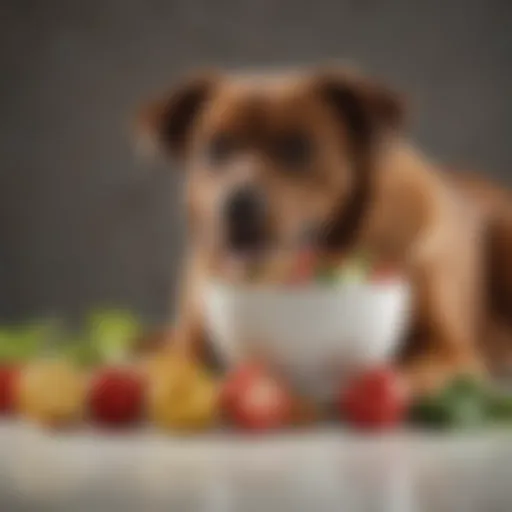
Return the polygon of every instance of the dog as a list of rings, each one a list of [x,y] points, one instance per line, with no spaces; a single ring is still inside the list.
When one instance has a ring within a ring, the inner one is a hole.
[[[249,258],[267,247],[292,247],[308,232],[322,251],[341,252],[361,249],[407,270],[414,294],[414,320],[396,362],[414,393],[426,393],[438,388],[459,372],[481,376],[506,369],[512,357],[512,198],[508,190],[477,177],[447,171],[416,149],[406,135],[406,110],[401,95],[373,78],[342,67],[328,66],[319,68],[265,73],[225,73],[209,70],[186,78],[169,92],[144,104],[137,117],[137,133],[147,144],[179,160],[187,172],[185,193],[189,227],[183,286],[174,343],[191,353],[201,354],[207,342],[200,297],[203,284],[220,260],[238,252]]]

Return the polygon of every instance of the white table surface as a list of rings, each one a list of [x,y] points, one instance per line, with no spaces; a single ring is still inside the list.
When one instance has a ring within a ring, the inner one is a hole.
[[[112,512],[116,511],[227,512],[375,511],[406,512],[512,512],[512,431],[433,435],[401,433],[377,437],[357,436],[333,427],[301,432],[249,438],[229,433],[179,438],[145,429],[122,435],[108,435],[90,431],[53,435],[28,425],[5,421],[0,423],[0,508],[1,512],[28,511]]]

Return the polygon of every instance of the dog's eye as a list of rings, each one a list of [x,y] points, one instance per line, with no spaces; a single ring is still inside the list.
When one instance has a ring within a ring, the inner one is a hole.
[[[312,152],[312,145],[310,140],[305,135],[298,133],[293,133],[282,136],[277,141],[276,139],[273,150],[273,154],[276,159],[287,168],[291,170],[301,170],[310,160]]]
[[[232,156],[236,149],[236,143],[234,139],[227,134],[218,134],[209,141],[206,148],[206,156],[211,164],[216,165],[224,163]]]

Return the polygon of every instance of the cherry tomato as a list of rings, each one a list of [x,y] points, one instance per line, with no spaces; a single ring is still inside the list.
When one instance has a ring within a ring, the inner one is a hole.
[[[399,277],[399,272],[394,266],[390,265],[378,265],[371,270],[370,277],[371,282],[378,283],[382,283],[389,282],[395,280]]]
[[[314,251],[310,250],[304,250],[299,253],[296,260],[293,265],[289,279],[290,284],[297,284],[306,283],[313,280],[315,276],[317,263],[318,263],[318,258]]]
[[[293,408],[293,400],[287,389],[275,378],[269,374],[259,364],[242,366],[226,380],[221,395],[221,406],[227,417],[236,425],[244,429],[256,431],[262,431],[274,429],[284,426],[290,422]]]
[[[13,366],[0,366],[0,414],[8,414],[13,412],[15,404],[15,391],[18,374],[18,368]]]
[[[108,368],[99,371],[92,381],[89,391],[89,412],[93,422],[106,426],[123,426],[132,424],[140,419],[142,413],[144,388],[141,378],[133,370],[117,368]]]
[[[265,373],[263,365],[256,363],[250,363],[239,367],[228,376],[223,385],[220,392],[219,402],[221,407],[224,411],[228,411],[233,408],[242,390],[246,388],[250,383],[264,376]]]
[[[392,427],[402,422],[406,415],[409,400],[407,391],[404,383],[400,378],[398,374],[387,368],[380,368],[362,374],[357,377],[342,390],[339,403],[341,415],[352,425],[367,429],[383,429]]]

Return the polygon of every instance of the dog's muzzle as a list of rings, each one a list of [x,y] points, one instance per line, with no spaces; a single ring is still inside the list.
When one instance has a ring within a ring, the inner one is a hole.
[[[260,249],[266,241],[266,210],[264,198],[261,193],[257,189],[250,187],[244,187],[234,191],[226,198],[224,206],[224,220],[228,247],[235,252],[245,252]]]

